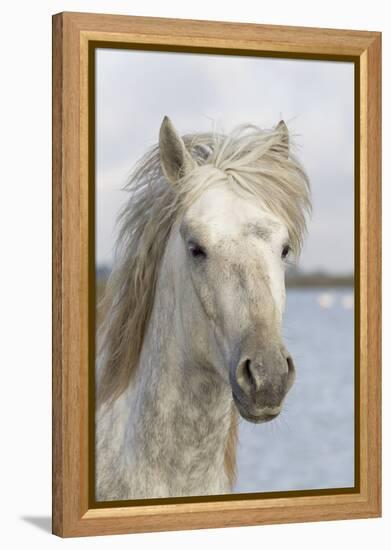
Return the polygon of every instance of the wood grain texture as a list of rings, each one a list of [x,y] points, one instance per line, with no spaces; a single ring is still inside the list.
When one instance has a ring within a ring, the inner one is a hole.
[[[348,55],[356,56],[361,54],[376,37],[378,33],[364,31],[325,29],[301,27],[206,21],[140,17],[64,12],[64,18],[72,21],[81,31],[88,32],[93,39],[114,40],[129,42],[133,41],[154,44],[181,45],[222,48],[247,49],[257,51],[261,50],[288,53],[309,53],[330,55],[335,54],[339,56]]]
[[[53,532],[60,536],[76,536],[290,522],[373,517],[380,515],[381,506],[380,351],[380,261],[380,158],[381,137],[380,132],[380,79],[381,45],[379,33],[369,32],[162,19],[89,14],[63,13],[53,17]],[[212,49],[226,53],[233,49],[256,54],[267,52],[272,55],[330,57],[337,59],[348,57],[357,63],[360,103],[356,121],[359,125],[359,175],[360,191],[358,201],[360,237],[359,241],[360,321],[359,331],[360,387],[360,490],[356,493],[234,500],[104,508],[89,507],[89,466],[88,429],[89,386],[88,365],[91,351],[88,344],[89,311],[89,208],[90,186],[89,162],[88,46],[91,41],[108,41],[152,46]]]
[[[367,345],[367,373],[368,409],[367,413],[368,423],[368,459],[366,476],[368,480],[368,499],[378,509],[380,515],[381,507],[381,38],[379,37],[367,50],[367,151],[367,250],[364,259],[368,267],[367,276],[367,295],[365,299],[367,306],[367,317],[362,319],[366,324],[368,338]]]
[[[52,321],[53,325],[52,338],[52,436],[53,445],[52,468],[53,473],[52,484],[52,526],[54,532],[62,534],[63,484],[62,420],[62,304],[62,184],[62,44],[62,18],[54,18],[53,23],[52,63],[53,85],[52,118],[52,136],[53,142],[52,165],[52,214],[53,218],[52,229],[53,256],[52,261]]]

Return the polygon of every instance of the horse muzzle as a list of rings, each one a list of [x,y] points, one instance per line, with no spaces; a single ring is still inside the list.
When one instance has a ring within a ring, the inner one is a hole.
[[[231,372],[231,383],[233,399],[240,414],[244,419],[254,423],[270,422],[280,414],[284,398],[293,384],[295,376],[294,364],[292,358],[285,351],[275,353],[264,354],[253,358],[244,357]]]

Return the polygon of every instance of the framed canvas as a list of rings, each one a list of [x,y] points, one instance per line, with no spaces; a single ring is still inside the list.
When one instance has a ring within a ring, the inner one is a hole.
[[[381,515],[381,392],[380,383],[381,249],[381,34],[374,32],[72,13],[53,16],[53,532],[62,537],[373,517]]]

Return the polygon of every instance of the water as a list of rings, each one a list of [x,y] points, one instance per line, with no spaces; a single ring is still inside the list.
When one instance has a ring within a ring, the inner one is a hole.
[[[297,378],[286,400],[284,410],[278,418],[270,423],[257,425],[241,420],[239,429],[238,476],[235,493],[258,492],[345,487],[354,486],[354,316],[352,291],[348,289],[296,289],[288,291],[284,327],[285,341],[294,358]]]

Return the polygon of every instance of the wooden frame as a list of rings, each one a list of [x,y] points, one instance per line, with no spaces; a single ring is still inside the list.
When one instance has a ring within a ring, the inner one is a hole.
[[[308,521],[376,517],[381,513],[380,321],[381,279],[380,222],[381,168],[381,33],[291,27],[71,13],[63,13],[53,16],[53,532],[60,536],[74,536]],[[199,501],[115,507],[91,507],[90,491],[91,479],[89,452],[89,403],[92,381],[88,368],[90,359],[89,314],[94,298],[89,269],[91,232],[93,228],[93,213],[89,206],[93,197],[93,180],[88,160],[93,108],[87,99],[90,65],[90,44],[106,42],[131,43],[135,48],[216,52],[321,59],[351,60],[356,64],[356,226],[356,280],[360,295],[356,302],[356,354],[359,366],[355,395],[360,405],[356,413],[357,465],[359,482],[352,491],[304,491],[289,495],[269,494],[258,498]]]

